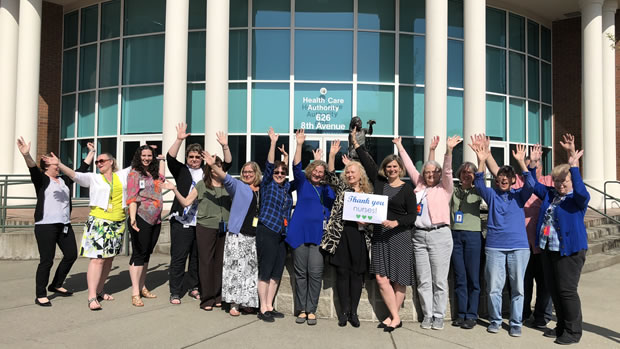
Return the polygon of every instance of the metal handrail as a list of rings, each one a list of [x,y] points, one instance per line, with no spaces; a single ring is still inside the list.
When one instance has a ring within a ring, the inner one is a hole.
[[[607,212],[607,200],[612,200],[616,202],[616,203],[620,205],[620,199],[618,199],[614,197],[611,195],[607,194],[607,185],[610,184],[620,184],[620,181],[614,180],[604,181],[604,194],[605,196],[604,207],[605,215]]]
[[[620,184],[620,181],[605,181],[604,184],[604,189],[603,191],[589,184],[584,182],[585,186],[601,194],[604,196],[604,213],[588,204],[588,208],[600,214],[606,218],[610,220],[615,222],[616,224],[620,224],[620,221],[612,217],[607,214],[607,200],[613,200],[620,203],[620,199],[617,198],[611,195],[606,193],[606,187],[607,183],[616,183]]]

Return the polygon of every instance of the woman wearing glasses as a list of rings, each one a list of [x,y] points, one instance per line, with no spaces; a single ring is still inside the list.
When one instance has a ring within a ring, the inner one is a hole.
[[[130,168],[118,171],[116,161],[112,155],[108,153],[100,154],[95,162],[100,174],[75,172],[70,168],[61,163],[53,153],[48,157],[43,157],[47,165],[57,165],[62,172],[81,186],[89,188],[89,205],[91,209],[84,230],[80,251],[80,256],[90,258],[87,274],[88,294],[88,307],[94,311],[103,309],[98,301],[104,300],[111,301],[115,299],[103,290],[105,281],[111,269],[114,257],[121,252],[123,239],[126,228],[126,217],[125,213],[126,201],[127,178]]]
[[[77,257],[77,249],[73,230],[70,222],[72,189],[73,180],[65,176],[58,177],[59,173],[58,165],[48,165],[41,158],[39,169],[30,154],[30,144],[21,137],[17,141],[17,146],[29,169],[31,180],[35,188],[37,199],[34,215],[35,221],[34,231],[40,257],[40,261],[36,273],[36,293],[35,304],[46,307],[53,305],[47,297],[47,291],[63,296],[70,296],[73,294],[62,286],[64,281]],[[63,257],[56,270],[53,281],[46,289],[56,250],[57,243],[63,253]],[[87,170],[94,157],[94,147],[93,143],[88,143],[89,153],[78,170],[82,172]]]

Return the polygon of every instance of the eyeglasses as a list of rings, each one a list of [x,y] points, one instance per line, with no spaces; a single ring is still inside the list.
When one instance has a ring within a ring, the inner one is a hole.
[[[274,171],[273,174],[276,175],[287,175],[287,172],[283,171]]]
[[[189,156],[186,158],[191,159],[201,159],[201,156]]]
[[[96,165],[103,164],[111,159],[99,159],[101,160],[96,160],[95,163]]]
[[[256,172],[253,170],[249,170],[247,171],[242,171],[242,174],[252,174]]]

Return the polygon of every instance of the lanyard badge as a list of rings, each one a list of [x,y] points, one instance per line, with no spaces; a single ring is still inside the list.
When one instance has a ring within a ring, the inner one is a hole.
[[[463,219],[464,215],[463,212],[459,211],[456,211],[454,214],[454,222],[457,223],[463,223]]]

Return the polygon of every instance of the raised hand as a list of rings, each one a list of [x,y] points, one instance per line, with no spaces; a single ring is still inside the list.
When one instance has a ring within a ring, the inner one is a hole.
[[[487,148],[480,144],[476,144],[470,143],[469,145],[471,149],[475,152],[479,161],[480,162],[484,163],[486,161],[490,154],[490,152]]]
[[[517,144],[516,146],[516,150],[514,150],[513,149],[512,154],[515,160],[516,160],[519,162],[524,161],[525,157],[526,150],[526,146],[522,144]]]
[[[95,147],[93,142],[89,142],[87,143],[87,147],[89,151],[89,152],[93,152],[95,151]]]
[[[61,162],[60,161],[52,151],[49,156],[42,156],[42,158],[47,165],[57,165]]]
[[[166,158],[165,156],[166,155],[160,154],[155,158],[159,161],[163,161],[167,159]]]
[[[352,161],[346,154],[343,154],[342,157],[342,161],[345,166]]]
[[[217,131],[219,132],[216,132],[217,142],[223,147],[228,145],[228,138],[226,133],[221,131]]]
[[[215,155],[211,155],[210,153],[205,150],[203,150],[201,155],[202,155],[203,158],[207,165],[211,166],[215,164]]]
[[[340,140],[335,140],[331,142],[330,151],[330,155],[336,156],[335,155],[340,151],[341,147],[340,144]]]
[[[435,151],[439,143],[440,137],[438,136],[434,136],[431,141],[429,149]]]
[[[297,146],[302,146],[305,141],[306,136],[305,134],[305,130],[303,129],[298,129],[295,134],[296,142]]]
[[[398,136],[400,137],[397,137],[393,138],[392,142],[398,147],[401,147],[402,145],[402,137]]]
[[[359,145],[357,141],[356,136],[357,132],[355,128],[353,128],[350,133],[351,142],[353,143],[354,148],[357,148]]]
[[[569,153],[569,156],[575,153],[575,148],[574,137],[571,133],[567,133],[563,135],[563,142],[561,139],[560,144],[564,150],[568,153]]]
[[[185,140],[191,134],[187,133],[186,132],[187,128],[187,124],[183,122],[181,122],[176,126],[177,134],[177,139],[180,140]]]
[[[274,127],[270,127],[268,133],[270,139],[272,143],[276,143],[279,137],[279,134],[276,134],[273,128]]]
[[[454,135],[454,136],[447,138],[446,144],[447,148],[451,150],[457,145],[462,142],[462,138],[459,136],[458,135]],[[436,149],[436,144],[435,147]]]
[[[530,160],[532,163],[536,163],[541,159],[542,155],[542,146],[539,144],[537,144],[530,147]]]
[[[288,153],[286,152],[284,144],[280,144],[282,145],[278,148],[277,148],[283,155],[284,156],[284,160],[282,160],[286,163],[288,163]]]
[[[571,167],[578,167],[579,165],[579,159],[582,157],[584,150],[580,150],[572,153],[569,157],[568,162]]]
[[[22,138],[24,137],[19,137],[17,140],[17,145],[19,150],[22,155],[28,155],[30,154],[31,142],[27,142]]]
[[[322,160],[323,150],[319,148],[315,150],[312,150],[314,158],[314,160]]]

